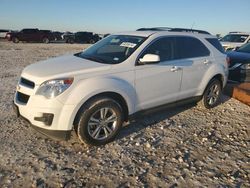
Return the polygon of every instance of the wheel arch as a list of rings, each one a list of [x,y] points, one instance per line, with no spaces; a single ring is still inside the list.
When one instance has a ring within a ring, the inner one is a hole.
[[[77,111],[76,115],[75,116],[73,121],[73,125],[75,129],[76,130],[77,130],[76,127],[79,121],[81,112],[82,112],[86,104],[94,100],[99,98],[104,97],[110,98],[116,101],[121,107],[124,113],[124,118],[126,122],[128,120],[129,112],[128,105],[124,97],[118,93],[116,92],[103,92],[98,94],[97,94],[91,97],[84,102]]]
[[[224,79],[223,75],[219,73],[215,75],[210,79],[211,80],[207,83],[209,84],[212,80],[216,79],[220,81],[221,87],[223,87]]]

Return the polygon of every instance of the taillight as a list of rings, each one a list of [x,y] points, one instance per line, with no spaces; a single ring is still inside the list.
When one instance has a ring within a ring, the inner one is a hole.
[[[228,67],[230,66],[231,61],[230,57],[227,57],[226,60]]]

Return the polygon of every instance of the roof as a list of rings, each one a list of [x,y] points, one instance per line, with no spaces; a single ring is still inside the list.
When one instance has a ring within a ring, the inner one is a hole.
[[[121,35],[128,35],[135,36],[148,37],[153,34],[157,32],[153,31],[128,31],[126,32],[122,32],[116,33],[114,34]]]
[[[142,28],[138,29],[135,31],[122,32],[116,33],[114,34],[123,35],[128,35],[135,36],[148,37],[154,34],[161,35],[184,35],[182,34],[189,35],[201,35],[208,36],[212,37],[212,36],[209,32],[201,30],[192,29],[182,28],[178,28],[160,27],[156,27],[152,28]]]
[[[210,34],[209,32],[202,30],[193,29],[183,28],[178,28],[162,27],[155,27],[151,28],[140,28],[136,30],[139,31],[164,31],[179,32],[188,32],[195,33],[206,34]]]
[[[234,32],[229,32],[229,34],[237,34],[242,35],[243,34],[250,35],[250,32],[244,32],[236,31],[232,31]]]
[[[128,32],[124,32],[114,33],[114,35],[126,35],[133,36],[148,37],[152,35],[162,36],[165,35],[178,35],[182,36],[180,35],[196,36],[198,35],[202,37],[214,38],[214,36],[209,34],[198,33],[192,32],[188,32],[172,31],[126,31]]]

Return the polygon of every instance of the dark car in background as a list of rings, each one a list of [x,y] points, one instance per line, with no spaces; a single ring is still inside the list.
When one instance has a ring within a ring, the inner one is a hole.
[[[52,32],[49,30],[40,30],[36,28],[35,29],[31,28],[33,29],[24,29],[18,32],[11,32],[7,33],[6,37],[9,41],[13,41],[14,43],[18,43],[19,41],[32,42],[38,42],[49,43],[49,42],[54,40],[55,39]]]
[[[55,31],[52,32],[54,37],[56,41],[58,41],[62,40],[62,38],[63,32]]]
[[[228,79],[232,81],[241,82],[250,82],[250,43],[248,43],[239,48],[234,51],[230,52],[227,53],[230,62],[229,71],[229,75]]]
[[[67,43],[88,43],[92,44],[96,43],[100,39],[99,35],[95,34],[91,32],[75,32],[77,33],[66,35],[64,35],[64,38]]]

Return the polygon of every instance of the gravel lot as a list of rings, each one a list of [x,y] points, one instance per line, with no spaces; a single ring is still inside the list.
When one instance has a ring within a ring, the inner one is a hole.
[[[234,99],[223,96],[222,104],[211,110],[206,110],[194,105],[168,109],[164,111],[148,115],[138,119],[125,126],[117,139],[110,144],[100,147],[89,147],[79,143],[75,133],[72,133],[72,139],[68,142],[52,140],[41,135],[33,130],[26,121],[16,118],[12,110],[12,101],[16,85],[22,69],[26,66],[40,60],[68,53],[78,52],[87,46],[78,44],[46,44],[24,43],[16,44],[0,41],[0,128],[0,187],[95,187],[229,187],[250,187],[250,107],[241,103]]]

